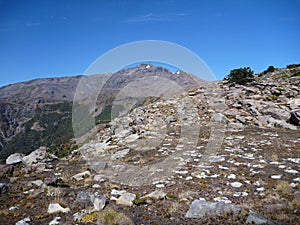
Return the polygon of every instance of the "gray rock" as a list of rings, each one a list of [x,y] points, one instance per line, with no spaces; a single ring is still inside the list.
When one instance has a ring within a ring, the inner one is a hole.
[[[125,155],[129,153],[130,149],[128,147],[127,149],[123,149],[123,150],[117,152],[111,156],[111,159],[114,160],[124,157]]]
[[[92,202],[94,206],[94,209],[98,211],[104,209],[105,206],[107,202],[107,199],[104,197],[100,196],[96,196],[92,198]]]
[[[271,220],[266,218],[262,215],[258,213],[253,212],[252,211],[248,217],[247,216],[246,224],[273,224],[275,223]]]
[[[37,161],[42,160],[45,158],[46,158],[47,154],[47,148],[45,147],[41,147],[32,152],[28,155],[22,158],[23,163],[27,165],[31,165],[35,162],[39,162]]]
[[[72,177],[74,179],[78,181],[79,181],[91,176],[91,173],[89,171],[85,171],[81,173],[79,173],[77,174]]]
[[[48,208],[48,212],[49,214],[56,213],[66,213],[70,211],[70,209],[68,208],[63,208],[60,204],[56,203],[51,204],[53,203],[49,204]]]
[[[280,120],[285,120],[285,121],[289,119],[290,117],[290,113],[286,110],[281,109],[277,108],[269,108],[263,111],[264,116],[265,115],[270,115],[274,118]]]
[[[91,162],[89,168],[97,172],[98,172],[105,169],[107,166],[107,162],[103,161],[94,161],[96,162]]]
[[[125,192],[126,193],[122,193],[120,197],[116,200],[116,203],[119,204],[127,206],[132,206],[133,204],[132,200],[133,202],[136,198],[136,195],[131,193]]]
[[[22,159],[25,155],[21,153],[15,153],[11,155],[6,159],[6,164],[10,164],[9,165],[18,163],[22,162]]]
[[[209,202],[202,200],[194,200],[188,212],[186,213],[185,217],[188,218],[200,218],[220,216],[225,215],[229,213],[237,214],[238,213],[242,210],[242,207],[240,206],[235,205],[222,202]]]
[[[101,196],[99,196],[96,192],[95,194],[88,192],[80,191],[82,192],[79,192],[76,198],[75,202],[84,207],[89,207],[94,206],[94,209],[98,211],[104,208],[107,202],[107,200],[105,197]]]
[[[300,109],[292,111],[291,112],[290,123],[294,125],[299,126],[300,124]]]
[[[88,207],[93,205],[92,200],[92,194],[89,192],[80,191],[77,196],[75,202],[84,207]]]
[[[29,223],[31,221],[29,217],[27,217],[21,220],[14,224],[17,225],[29,225],[28,221]]]
[[[300,97],[296,98],[291,100],[287,103],[290,107],[292,110],[296,109],[300,107]]]
[[[226,116],[221,113],[216,113],[212,116],[211,120],[212,122],[223,123],[227,123],[228,120]]]
[[[158,190],[157,190],[145,196],[146,197],[148,197],[152,199],[159,200],[164,199],[166,195],[166,193],[160,189]]]

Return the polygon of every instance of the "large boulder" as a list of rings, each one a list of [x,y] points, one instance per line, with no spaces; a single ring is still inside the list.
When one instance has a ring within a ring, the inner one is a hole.
[[[210,202],[203,200],[194,200],[189,210],[184,217],[189,218],[200,218],[198,219],[209,217],[213,217],[225,215],[233,213],[233,214],[237,214],[242,211],[242,207],[240,206],[222,202]]]
[[[21,153],[15,153],[11,155],[6,159],[6,164],[13,165],[11,164],[16,164],[22,162],[22,159],[25,155]]]
[[[270,115],[274,118],[280,120],[285,120],[285,121],[289,119],[290,118],[290,114],[289,111],[283,109],[275,108],[269,108],[264,110],[263,109],[263,114],[266,115]]]
[[[32,165],[33,163],[43,159],[46,158],[47,154],[47,148],[45,147],[41,147],[32,152],[28,155],[22,158],[23,163],[27,165]]]

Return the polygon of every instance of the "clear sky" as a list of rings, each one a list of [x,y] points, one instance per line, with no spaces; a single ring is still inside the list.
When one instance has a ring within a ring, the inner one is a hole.
[[[12,83],[43,77],[52,77],[83,74],[89,65],[97,58],[111,49],[125,43],[142,40],[162,40],[176,43],[190,49],[198,55],[207,63],[218,79],[222,79],[234,68],[249,66],[256,72],[264,70],[270,65],[277,67],[284,67],[288,64],[300,62],[300,0],[294,0],[199,0],[151,0],[146,1],[140,0],[96,0],[54,0],[48,1],[34,0],[0,0],[0,86]]]

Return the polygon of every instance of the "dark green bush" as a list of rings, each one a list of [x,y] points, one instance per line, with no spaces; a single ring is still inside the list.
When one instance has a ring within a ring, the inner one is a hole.
[[[243,85],[249,82],[253,81],[254,77],[254,73],[251,69],[250,67],[245,67],[243,68],[235,69],[230,71],[230,74],[225,77],[224,80],[228,81],[230,83],[235,84],[239,84]]]
[[[264,71],[263,74],[269,73],[270,72],[274,72],[275,71],[275,67],[274,66],[270,66],[267,68],[268,69]]]
[[[298,67],[300,67],[300,64],[291,64],[286,66],[288,67],[286,68],[290,69]]]

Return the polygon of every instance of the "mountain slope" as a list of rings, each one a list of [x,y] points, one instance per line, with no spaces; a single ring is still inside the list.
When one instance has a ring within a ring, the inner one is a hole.
[[[10,154],[14,152],[19,152],[28,153],[34,150],[40,146],[46,146],[57,152],[61,145],[69,142],[73,136],[72,123],[72,103],[77,86],[82,76],[40,79],[10,85],[0,88],[0,110],[1,114],[0,123],[0,159],[3,160]],[[162,67],[143,64],[132,68],[125,69],[110,75],[91,75],[96,79],[100,80],[105,77],[111,77],[106,83],[98,97],[98,112],[96,113],[103,124],[103,118],[108,121],[110,112],[109,107],[120,90],[135,79],[152,76],[157,76],[172,80],[186,87],[197,84],[194,76],[183,72],[173,73]],[[90,90],[98,91],[99,88],[92,83]],[[100,115],[103,110],[104,115]]]

